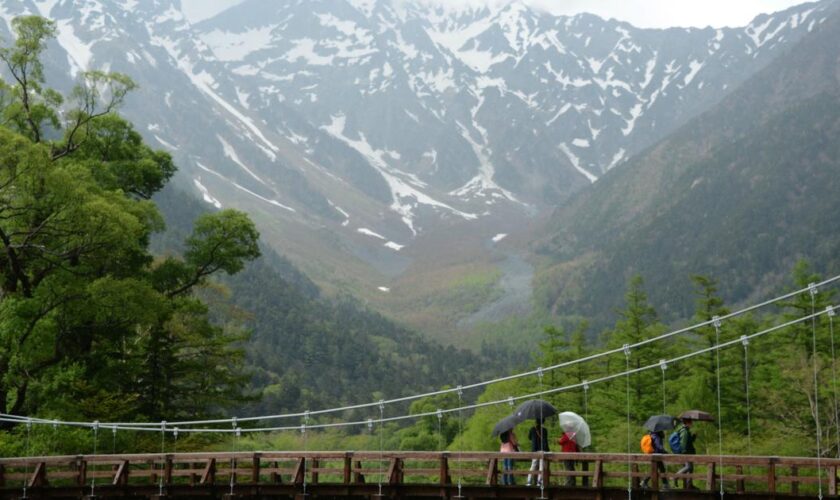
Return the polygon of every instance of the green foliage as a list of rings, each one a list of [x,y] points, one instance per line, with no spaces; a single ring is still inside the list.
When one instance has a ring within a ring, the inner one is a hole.
[[[163,229],[163,220],[150,197],[162,188],[176,170],[170,156],[145,146],[131,126],[113,112],[134,85],[126,75],[88,72],[70,96],[76,106],[58,113],[63,97],[43,86],[43,68],[39,58],[47,39],[55,34],[55,23],[35,16],[14,19],[15,44],[0,51],[14,81],[2,85],[0,140],[0,400],[0,411],[5,413],[82,418],[131,419],[218,412],[228,404],[249,398],[240,388],[248,380],[243,368],[242,331],[212,324],[207,307],[194,293],[216,272],[234,273],[259,254],[256,229],[244,213],[226,211],[201,217],[185,243],[185,259],[169,258],[156,262],[148,247],[152,234]]]
[[[573,411],[586,416],[593,433],[593,452],[625,452],[628,447],[628,386],[630,411],[629,417],[630,451],[637,453],[644,422],[649,416],[663,413],[677,415],[687,409],[701,409],[717,416],[717,378],[719,373],[723,448],[725,454],[747,454],[813,456],[816,452],[816,417],[821,421],[822,456],[837,456],[838,427],[834,373],[833,325],[825,316],[813,322],[805,321],[750,341],[746,349],[740,342],[719,351],[720,367],[714,351],[669,364],[664,372],[659,367],[659,359],[671,359],[718,344],[718,333],[712,325],[680,334],[672,340],[659,341],[630,350],[629,369],[653,367],[642,372],[591,385],[589,391],[575,389],[543,396],[562,411]],[[576,385],[624,371],[627,363],[623,353],[547,372],[541,386],[538,380],[517,379],[488,387],[478,401],[504,400],[509,395]],[[646,296],[640,276],[629,280],[624,306],[614,327],[602,332],[600,350],[606,347],[616,348],[651,338],[666,332]],[[765,329],[818,312],[833,302],[834,292],[827,288],[814,295],[814,306],[807,291],[782,304],[780,312],[767,308],[761,317],[745,315],[723,321],[719,331],[720,342],[733,341]],[[556,327],[545,328],[545,337],[535,358],[539,365],[548,366],[582,358],[591,352],[584,340],[585,324],[571,335]],[[461,439],[455,438],[451,450],[463,443],[464,449],[489,450],[498,446],[488,435],[494,424],[513,409],[501,405],[477,410],[465,424]],[[703,322],[729,312],[718,295],[716,282],[706,276],[693,276],[696,300],[692,322]],[[718,454],[718,436],[716,422],[695,424],[697,453]],[[794,269],[791,287],[798,290],[822,279],[801,261]],[[552,436],[557,436],[560,431],[556,419],[548,425]],[[521,442],[528,424],[517,430]],[[814,363],[816,362],[818,391],[814,384]],[[816,339],[816,359],[812,343]]]

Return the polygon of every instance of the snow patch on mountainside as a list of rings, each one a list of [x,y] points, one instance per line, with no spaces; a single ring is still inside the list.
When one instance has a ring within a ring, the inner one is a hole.
[[[204,201],[214,206],[218,209],[222,208],[221,202],[210,194],[209,190],[202,184],[198,178],[192,179],[197,188],[198,188],[202,195],[203,201]]]
[[[359,133],[360,139],[354,140],[344,135],[346,119],[345,115],[333,115],[329,124],[320,127],[337,139],[343,142],[361,154],[368,162],[374,168],[380,173],[390,188],[392,199],[391,210],[399,214],[402,220],[415,236],[417,232],[414,209],[419,205],[425,205],[444,210],[468,220],[477,219],[476,215],[460,211],[423,193],[400,177],[399,172],[389,166],[384,159],[385,151],[375,149],[368,143],[363,134]]]
[[[259,28],[254,28],[243,32],[237,33],[215,30],[201,34],[201,38],[210,48],[219,60],[224,61],[242,61],[249,55],[255,52],[271,47],[273,26],[267,26]]]

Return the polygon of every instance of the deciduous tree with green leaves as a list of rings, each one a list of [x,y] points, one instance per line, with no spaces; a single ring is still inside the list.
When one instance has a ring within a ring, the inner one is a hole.
[[[237,273],[246,262],[259,256],[258,232],[245,214],[228,209],[197,218],[183,256],[155,259],[148,249],[150,236],[164,227],[161,217],[151,198],[176,172],[170,155],[148,148],[131,125],[115,113],[134,83],[125,75],[95,71],[83,73],[67,104],[61,95],[45,86],[40,56],[48,39],[55,34],[54,22],[33,15],[13,20],[14,44],[0,49],[0,57],[12,78],[0,87],[0,324],[0,411],[7,413],[114,418],[165,418],[217,411],[248,396],[241,389],[247,379],[243,370],[242,332],[210,323],[207,308],[195,293],[214,273]]]

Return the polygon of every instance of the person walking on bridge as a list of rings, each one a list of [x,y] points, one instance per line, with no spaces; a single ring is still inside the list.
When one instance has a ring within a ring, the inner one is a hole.
[[[682,424],[674,434],[678,437],[672,436],[672,452],[688,455],[696,455],[695,443],[696,435],[691,432],[691,428],[693,424],[693,420],[689,418],[682,418]],[[676,474],[692,474],[694,469],[693,462],[688,461]],[[694,489],[692,478],[685,481],[686,488]],[[679,443],[675,450],[674,444]]]
[[[528,437],[531,443],[531,452],[549,452],[548,430],[544,428],[542,419],[535,419],[535,425],[529,431]],[[533,483],[534,472],[539,467],[539,472],[536,483],[538,485],[542,484],[543,459],[532,459],[530,470],[531,474],[528,475],[526,484],[530,487]]]

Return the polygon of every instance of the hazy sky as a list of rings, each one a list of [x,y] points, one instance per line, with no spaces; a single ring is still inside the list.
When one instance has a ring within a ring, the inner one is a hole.
[[[582,12],[590,12],[606,18],[612,17],[627,21],[639,27],[704,26],[744,26],[759,13],[772,12],[803,2],[800,0],[526,0],[531,4],[539,6],[558,14],[574,14]],[[227,7],[240,3],[241,0],[182,0],[183,10],[191,20],[197,21],[211,16]],[[456,2],[465,3],[474,3],[503,2],[507,0],[420,0],[429,2],[448,3]]]

